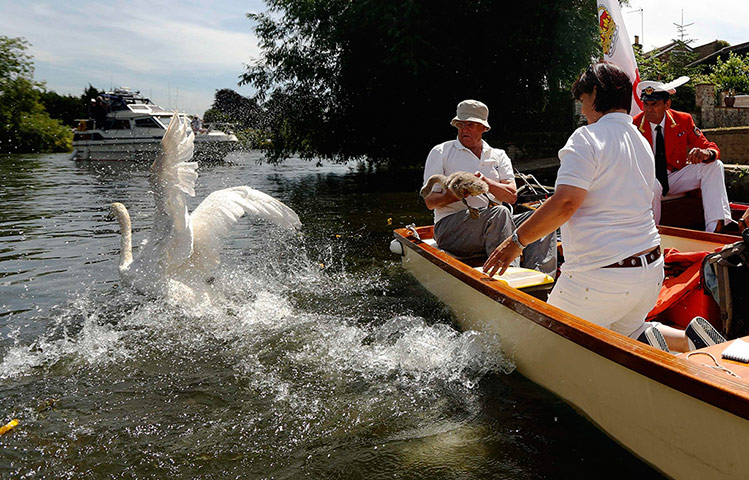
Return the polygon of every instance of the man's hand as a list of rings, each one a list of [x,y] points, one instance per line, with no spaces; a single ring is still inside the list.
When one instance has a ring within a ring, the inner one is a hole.
[[[708,149],[695,148],[690,149],[686,160],[688,164],[694,164],[707,162],[712,160],[715,158],[712,150]]]
[[[517,201],[517,189],[514,178],[509,180],[499,181],[491,179],[487,177],[479,171],[477,171],[473,174],[478,178],[486,182],[489,186],[489,191],[495,198],[499,202],[505,202],[513,204]]]

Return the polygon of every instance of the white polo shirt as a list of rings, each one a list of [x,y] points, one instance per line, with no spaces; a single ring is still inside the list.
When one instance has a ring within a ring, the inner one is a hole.
[[[652,208],[655,167],[652,150],[646,139],[642,136],[627,113],[608,113],[593,124],[578,128],[559,152],[560,166],[555,186],[568,185],[584,189],[588,192],[579,208],[561,228],[565,262],[562,267],[563,271],[584,271],[603,267],[660,244],[660,237],[654,222]]]
[[[424,171],[424,186],[430,176],[435,174],[448,175],[461,171],[472,173],[479,171],[488,178],[499,181],[514,179],[514,175],[511,161],[504,150],[490,147],[486,142],[482,140],[482,150],[480,159],[457,139],[436,145],[430,152],[427,158]],[[449,215],[465,210],[466,207],[461,200],[442,207],[434,208],[434,223]],[[467,198],[467,202],[471,207],[482,208],[488,206],[488,202],[484,197],[472,196]],[[442,187],[436,183],[432,191],[442,192]]]

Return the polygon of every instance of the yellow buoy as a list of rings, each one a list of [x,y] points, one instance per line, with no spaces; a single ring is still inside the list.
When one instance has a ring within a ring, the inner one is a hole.
[[[18,425],[19,421],[17,419],[13,419],[8,423],[0,428],[0,435],[2,435],[6,433]]]

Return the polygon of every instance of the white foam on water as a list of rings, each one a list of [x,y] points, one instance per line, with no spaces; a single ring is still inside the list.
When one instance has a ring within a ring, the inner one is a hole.
[[[269,250],[261,257],[252,257],[242,264],[223,267],[214,284],[218,293],[210,300],[189,301],[176,295],[166,300],[149,299],[121,287],[109,292],[93,291],[71,302],[41,337],[26,345],[16,342],[0,359],[0,378],[31,374],[60,364],[73,375],[81,367],[102,368],[114,362],[142,357],[150,352],[172,352],[188,359],[207,350],[230,364],[249,389],[310,411],[320,408],[316,390],[372,390],[376,399],[393,387],[419,392],[424,389],[437,391],[450,384],[470,391],[487,372],[509,372],[515,367],[500,354],[498,338],[476,332],[459,332],[446,324],[431,324],[417,315],[395,312],[372,299],[391,287],[381,275],[350,273],[330,259],[321,262],[298,255],[294,258],[282,257],[290,252]]]
[[[42,366],[51,365],[65,359],[78,366],[87,365],[104,365],[117,361],[121,361],[129,358],[129,352],[122,344],[123,332],[117,331],[111,324],[102,323],[94,306],[78,299],[67,312],[62,313],[49,334],[39,337],[31,345],[23,345],[17,342],[9,348],[0,363],[0,379],[26,374]],[[93,309],[82,321],[80,328],[68,323],[71,314],[76,309]]]

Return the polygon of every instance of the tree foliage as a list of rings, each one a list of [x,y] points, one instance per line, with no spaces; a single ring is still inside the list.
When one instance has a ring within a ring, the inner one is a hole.
[[[691,41],[672,40],[677,44],[670,52],[665,62],[659,57],[643,53],[638,49],[634,49],[640,77],[643,81],[650,80],[669,82],[681,76],[689,76],[692,81],[676,89],[676,94],[672,95],[672,105],[675,110],[694,111],[695,107],[695,86],[699,81],[702,70],[702,66],[690,66],[696,59],[698,55],[689,51],[688,45]]]
[[[0,153],[16,153],[58,151],[67,151],[71,150],[72,132],[58,121],[51,119],[40,101],[44,85],[33,80],[33,65],[31,57],[27,55],[28,42],[21,38],[11,38],[0,35]]]
[[[235,123],[238,128],[246,129],[251,128],[261,128],[264,117],[262,109],[258,104],[256,99],[244,97],[235,91],[230,89],[221,89],[216,91],[213,104],[209,110],[204,114],[204,121],[209,122],[230,122]]]
[[[711,67],[711,71],[707,76],[708,80],[715,84],[719,91],[727,91],[736,94],[749,94],[749,54],[743,56],[730,52],[728,58],[724,61],[722,58],[718,58],[716,64]]]
[[[420,164],[431,145],[450,138],[456,133],[448,124],[460,99],[475,98],[484,101],[490,107],[492,129],[486,138],[502,138],[520,131],[567,130],[572,129],[570,83],[589,62],[597,47],[596,9],[593,0],[533,0],[522,2],[423,0],[267,0],[269,11],[251,15],[263,55],[244,72],[241,82],[255,86],[266,113],[265,123],[272,141],[271,159],[279,160],[295,152],[307,158],[320,156],[335,160],[363,157],[372,160],[396,159],[403,163]]]

